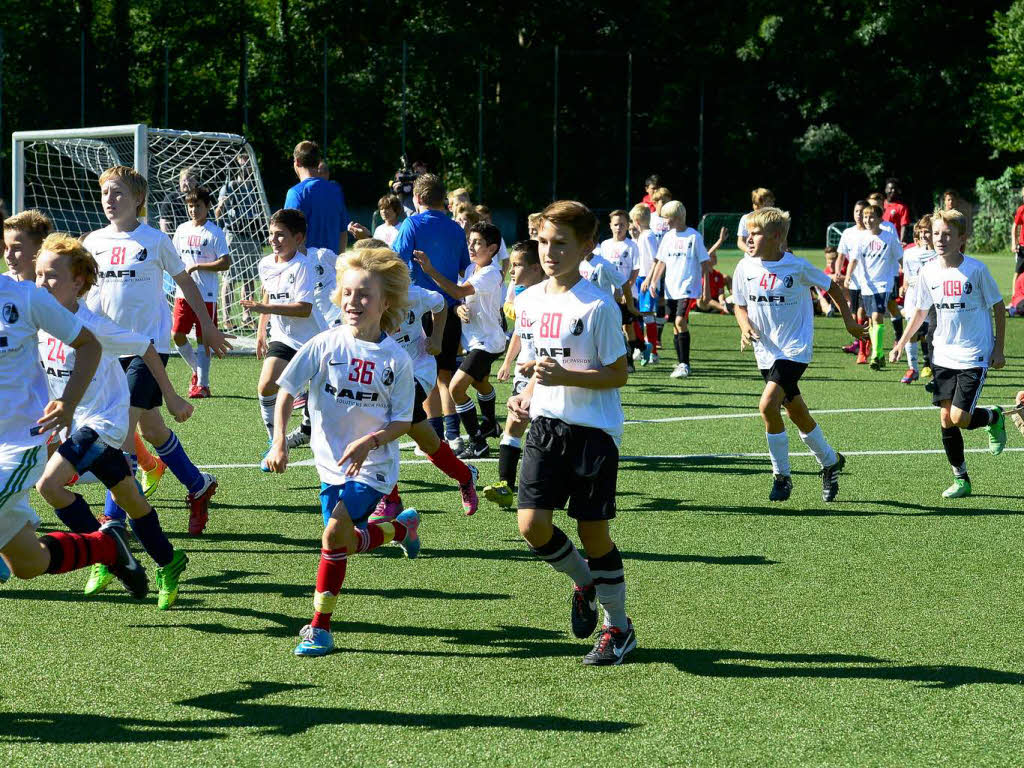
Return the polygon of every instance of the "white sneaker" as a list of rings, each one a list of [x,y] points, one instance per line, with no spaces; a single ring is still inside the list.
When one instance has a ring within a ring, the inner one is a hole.
[[[659,362],[659,357],[657,353],[652,353],[650,357],[650,364],[655,364]]]
[[[452,440],[448,440],[448,443],[453,453],[457,454],[462,451],[465,447],[465,442],[461,436]]]
[[[286,435],[286,445],[289,450],[310,444],[310,436],[302,431],[301,428],[297,428]]]
[[[687,367],[684,363],[678,363],[669,375],[670,378],[681,378],[688,375]]]
[[[688,377],[690,374],[690,368],[689,364],[682,363],[681,366],[683,370],[682,377]]]
[[[632,359],[633,361],[637,361],[641,358],[642,354],[641,350],[639,349],[634,349],[632,355]]]
[[[426,452],[421,449],[417,443],[414,448],[414,453],[416,456],[425,457],[427,456]]]

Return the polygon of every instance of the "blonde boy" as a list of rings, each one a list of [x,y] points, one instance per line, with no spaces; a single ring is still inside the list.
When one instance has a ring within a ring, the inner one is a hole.
[[[751,193],[752,212],[755,212],[765,207],[771,207],[775,205],[775,197],[773,192],[766,188],[755,188]],[[751,214],[746,214],[741,217],[738,225],[737,238],[737,246],[741,253],[746,251],[747,223]]]
[[[35,281],[35,257],[39,250],[43,241],[54,229],[52,222],[45,214],[38,210],[31,209],[5,219],[3,225],[4,255],[8,275],[16,280]]]

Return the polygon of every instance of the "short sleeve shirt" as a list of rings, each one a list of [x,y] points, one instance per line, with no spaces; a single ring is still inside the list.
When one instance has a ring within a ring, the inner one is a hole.
[[[412,282],[430,290],[439,290],[439,286],[413,260],[413,250],[420,250],[427,254],[436,270],[453,283],[458,283],[459,277],[471,264],[465,233],[459,225],[440,211],[427,210],[405,218],[399,227],[398,233],[392,245],[393,250],[410,266]],[[454,306],[458,301],[441,290],[449,306]]]
[[[270,305],[301,303],[315,304],[314,287],[314,272],[309,263],[307,256],[296,253],[288,262],[276,262],[273,253],[262,258],[259,264],[259,275]],[[295,350],[322,330],[318,312],[314,310],[307,318],[270,314],[268,318],[268,341],[282,343]]]
[[[675,300],[700,297],[702,285],[702,264],[710,260],[703,238],[695,229],[689,227],[684,230],[670,230],[661,241],[655,259],[665,263],[665,286],[667,298]]]
[[[225,234],[218,225],[208,220],[203,225],[198,226],[189,221],[178,226],[173,238],[173,243],[181,258],[186,269],[197,264],[207,264],[216,261],[228,253],[228,247]],[[219,284],[218,273],[206,270],[196,270],[190,275],[199,289],[204,302],[213,303],[217,301]],[[180,287],[176,287],[175,298],[185,299]]]
[[[505,336],[501,326],[503,287],[501,271],[496,261],[478,270],[471,264],[462,283],[473,285],[474,293],[466,297],[465,303],[470,313],[469,320],[462,323],[462,344],[466,350],[480,349],[497,355],[505,349]]]
[[[445,311],[446,305],[443,297],[439,292],[425,289],[415,285],[409,285],[409,304],[399,329],[391,335],[409,356],[412,362],[416,380],[427,394],[432,390],[436,382],[436,362],[434,357],[427,352],[427,340],[422,323],[422,317],[429,313],[439,313]]]

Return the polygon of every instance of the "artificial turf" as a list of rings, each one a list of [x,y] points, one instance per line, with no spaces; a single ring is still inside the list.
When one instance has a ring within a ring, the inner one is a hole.
[[[422,513],[423,555],[409,562],[396,547],[352,558],[335,618],[336,653],[318,660],[293,657],[298,629],[309,620],[321,525],[314,468],[294,465],[284,476],[263,475],[255,467],[266,445],[254,393],[259,363],[248,357],[214,362],[212,400],[198,401],[194,419],[175,428],[197,464],[249,466],[215,469],[220,485],[204,535],[188,538],[182,487],[168,474],[154,497],[167,531],[191,556],[178,604],[168,613],[130,599],[117,584],[93,599],[82,596],[83,572],[0,586],[3,685],[0,689],[0,764],[12,766],[91,765],[368,765],[815,764],[848,765],[1017,764],[1024,745],[1018,718],[1024,704],[1020,601],[1021,435],[1012,430],[1006,454],[968,453],[975,496],[951,502],[939,496],[950,481],[935,413],[921,385],[901,386],[902,365],[874,373],[838,350],[846,336],[838,319],[816,319],[816,357],[800,386],[812,409],[893,409],[819,415],[826,436],[849,457],[837,503],[822,504],[816,465],[791,427],[795,494],[785,505],[766,501],[771,479],[757,403],[763,384],[729,317],[694,315],[692,377],[670,381],[671,343],[659,365],[639,369],[622,393],[627,420],[687,419],[626,425],[613,535],[623,553],[638,648],[621,668],[584,668],[580,662],[590,643],[572,638],[568,625],[568,581],[532,557],[517,534],[514,513],[483,502],[475,517],[463,517],[453,483],[405,449],[401,483],[405,502]],[[1006,405],[1023,385],[1024,335],[1008,320],[1007,369],[990,373],[981,403]],[[187,384],[185,365],[175,357],[169,366],[175,383]],[[481,486],[496,480],[495,462],[480,462]],[[969,450],[987,447],[982,430],[965,435]],[[34,496],[45,527],[55,526],[55,516]],[[1008,259],[989,260],[1004,287]],[[98,506],[98,489],[89,486],[86,497]]]

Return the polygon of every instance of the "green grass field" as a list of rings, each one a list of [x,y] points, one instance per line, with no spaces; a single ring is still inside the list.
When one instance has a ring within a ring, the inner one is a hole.
[[[309,620],[321,527],[315,469],[297,465],[282,476],[265,476],[254,467],[266,445],[254,393],[258,362],[241,356],[214,363],[212,400],[198,402],[196,416],[176,430],[198,464],[217,467],[220,484],[204,536],[187,538],[183,488],[169,474],[155,496],[166,529],[192,558],[177,607],[166,613],[131,600],[118,585],[93,599],[82,597],[83,572],[0,586],[3,685],[0,689],[0,763],[10,766],[95,765],[552,765],[1016,765],[1024,745],[1018,718],[1024,704],[1024,653],[1021,649],[1021,436],[1013,430],[1006,454],[992,457],[983,430],[966,435],[975,496],[954,502],[939,497],[951,476],[941,449],[936,413],[921,386],[900,386],[901,365],[876,374],[839,351],[845,335],[838,320],[816,320],[816,357],[801,384],[810,404],[830,440],[850,458],[836,504],[822,504],[817,466],[791,428],[795,491],[790,503],[769,505],[770,470],[756,405],[762,386],[751,352],[740,353],[733,319],[697,314],[693,326],[693,377],[670,381],[671,351],[658,366],[639,369],[622,394],[627,420],[619,478],[619,514],[612,529],[626,560],[629,606],[639,646],[622,668],[584,668],[579,661],[590,646],[568,632],[568,581],[531,557],[517,533],[514,513],[487,504],[471,519],[460,514],[457,490],[437,470],[403,450],[402,488],[406,504],[422,511],[423,555],[410,562],[394,547],[352,559],[335,618],[336,653],[320,660],[293,657],[298,629]],[[1023,383],[1024,339],[1010,320],[1006,370],[991,373],[981,402],[1008,404]],[[187,385],[186,366],[175,357],[170,368],[175,383]],[[496,464],[481,461],[481,485],[495,481]],[[1010,260],[990,262],[1004,288]],[[35,497],[45,527],[55,525],[55,516]]]

